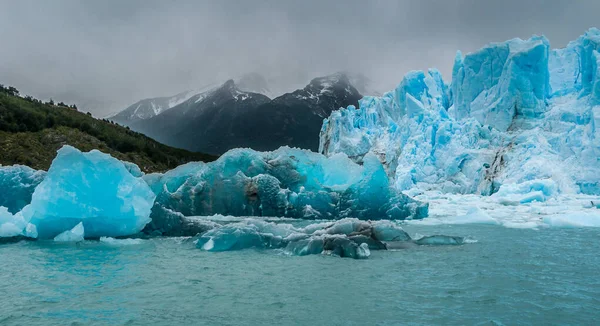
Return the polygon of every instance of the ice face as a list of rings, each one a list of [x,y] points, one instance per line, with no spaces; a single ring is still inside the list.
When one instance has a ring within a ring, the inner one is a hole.
[[[81,223],[84,228],[86,237],[115,236],[125,236],[137,233],[150,221],[149,216],[155,196],[143,179],[134,177],[122,162],[98,151],[83,153],[72,147],[66,146],[60,149],[45,178],[36,188],[32,196],[31,204],[17,214],[37,227],[38,237],[44,239],[53,238]]]
[[[329,158],[309,151],[284,147],[275,151],[262,153],[247,149],[237,149],[227,152],[216,161],[205,164],[188,164],[163,174],[152,174],[143,176],[157,196],[149,232],[169,233],[179,226],[181,219],[172,213],[177,211],[185,216],[200,216],[218,214],[238,216],[279,216],[310,219],[338,219],[348,217],[373,220],[388,219],[422,218],[427,215],[427,205],[414,201],[393,188],[381,163],[373,154],[364,156],[362,165],[356,164],[344,154],[333,155]]]
[[[21,210],[25,206],[31,202],[31,198],[36,186],[40,184],[44,178],[46,173],[43,171],[37,171],[26,166],[16,165],[14,166],[0,167],[0,206],[7,207],[8,211],[14,214]]]
[[[453,71],[452,82],[453,106],[452,117],[457,120],[473,117],[482,124],[491,126],[505,132],[511,125],[516,115],[527,117],[537,117],[546,111],[546,99],[550,91],[548,64],[549,41],[543,37],[534,37],[526,41],[516,39],[501,43],[491,44],[476,52],[467,55],[463,58],[457,57]]]
[[[456,56],[451,86],[445,85],[437,71],[409,72],[396,89],[379,97],[365,97],[359,103],[359,109],[352,106],[334,112],[324,122],[320,137],[320,152],[326,155],[344,153],[359,163],[369,153],[377,154],[397,190],[413,192],[435,190],[450,193],[490,195],[497,192],[509,202],[543,201],[561,194],[600,194],[600,133],[599,71],[600,30],[592,29],[563,49],[551,50],[545,37],[534,37],[526,41],[518,39],[492,44],[474,53]]]

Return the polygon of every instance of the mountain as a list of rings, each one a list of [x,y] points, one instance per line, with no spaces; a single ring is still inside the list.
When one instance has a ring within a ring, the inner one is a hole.
[[[332,75],[313,79],[306,87],[278,97],[269,102],[245,112],[244,117],[235,121],[234,129],[245,137],[230,142],[226,149],[237,147],[247,147],[262,151],[273,150],[284,145],[317,151],[319,142],[318,135],[324,118],[328,117],[333,110],[350,105],[357,105],[361,95],[352,85],[346,75],[342,73],[337,73]]]
[[[130,123],[131,128],[172,146],[209,153],[219,154],[236,147],[247,147],[259,150],[272,150],[284,145],[314,150],[318,149],[318,135],[322,122],[333,110],[352,104],[356,105],[361,96],[357,90],[353,87],[345,74],[339,73],[328,76],[313,79],[306,87],[278,97],[272,100],[262,94],[244,91],[231,79],[219,87],[193,96],[186,101],[151,118]]]
[[[22,164],[37,169],[47,170],[56,155],[56,151],[64,145],[70,145],[84,151],[96,149],[123,160],[135,163],[145,172],[163,171],[191,161],[213,161],[215,156],[191,152],[166,146],[128,128],[103,120],[96,119],[89,115],[68,107],[51,103],[44,103],[30,97],[22,98],[14,88],[9,89],[0,86],[0,154],[0,165]]]
[[[194,148],[202,148],[211,153],[221,153],[227,150],[223,148],[223,139],[234,138],[239,134],[237,130],[232,129],[233,121],[242,116],[244,112],[270,101],[268,97],[261,94],[241,91],[235,84],[234,80],[229,80],[221,86],[193,96],[186,101],[154,117],[131,124],[131,128],[172,146],[189,149]]]
[[[197,94],[204,92],[214,86],[208,86],[198,90],[188,90],[172,96],[144,99],[137,102],[131,105],[122,111],[108,118],[110,120],[127,125],[143,120],[151,118],[169,109],[182,103]]]

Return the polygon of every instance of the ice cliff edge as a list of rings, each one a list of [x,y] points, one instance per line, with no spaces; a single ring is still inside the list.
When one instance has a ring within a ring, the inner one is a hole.
[[[413,188],[455,193],[494,194],[504,186],[504,192],[516,189],[540,191],[547,197],[560,193],[600,194],[600,53],[600,30],[593,28],[563,49],[551,49],[547,38],[535,36],[528,40],[515,39],[500,43],[493,43],[473,53],[463,55],[459,52],[456,57],[450,85],[446,84],[437,70],[409,72],[396,89],[379,97],[365,97],[359,103],[359,109],[352,106],[335,111],[324,121],[320,136],[320,152],[326,155],[344,153],[359,163],[368,152],[377,154],[397,188],[403,191]]]

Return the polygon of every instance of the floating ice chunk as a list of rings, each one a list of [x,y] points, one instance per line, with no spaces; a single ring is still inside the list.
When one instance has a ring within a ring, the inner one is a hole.
[[[499,224],[499,222],[484,211],[478,207],[470,207],[467,213],[468,214],[448,218],[447,220],[448,224]]]
[[[547,225],[551,227],[568,228],[591,227],[600,227],[600,210],[592,209],[588,212],[582,212],[584,211],[570,213],[551,215],[545,216],[542,221]]]
[[[433,235],[431,236],[426,236],[414,241],[416,244],[421,245],[460,245],[466,243],[463,237],[452,236],[438,235]]]
[[[100,242],[113,246],[124,246],[137,245],[144,244],[146,240],[140,239],[117,239],[110,237],[100,237]]]
[[[85,154],[72,147],[66,146],[60,149],[45,178],[36,188],[30,205],[26,206],[21,213],[24,219],[36,225],[39,237],[44,239],[53,238],[82,222],[86,232],[86,237],[115,236],[124,236],[138,233],[150,221],[149,217],[155,196],[143,179],[134,177],[119,160],[95,150]]]
[[[281,236],[277,236],[272,233],[261,233],[259,226],[249,223],[236,223],[221,226],[207,232],[200,237],[197,242],[197,247],[206,251],[223,251],[238,250],[250,248],[280,248],[283,240]],[[277,226],[273,223],[271,230],[275,229]]]
[[[539,223],[533,221],[525,222],[512,222],[506,221],[508,222],[503,222],[502,225],[503,226],[507,228],[518,229],[536,229],[540,226]]]
[[[73,229],[65,231],[61,233],[54,238],[54,241],[59,242],[76,242],[83,241],[84,239],[84,227],[82,222],[78,223]]]
[[[11,214],[6,207],[0,206],[0,238],[5,237],[12,237],[23,236],[33,238],[37,238],[37,230],[35,226],[27,222],[20,213],[15,214]]]
[[[23,234],[23,230],[26,224],[24,220],[19,219],[9,212],[6,207],[0,207],[0,237],[13,237],[18,236]]]
[[[249,248],[272,249],[282,249],[290,254],[304,256],[302,255],[322,254],[359,259],[369,258],[370,250],[386,250],[386,244],[375,237],[374,227],[371,223],[354,219],[346,219],[331,223],[316,223],[303,228],[297,228],[289,224],[269,222],[248,218],[240,222],[220,225],[202,235],[196,242],[197,248],[207,251],[222,251],[237,250]],[[387,238],[400,238],[402,230],[396,226],[392,227],[392,222],[379,222],[379,229],[389,232]]]
[[[498,202],[504,205],[510,205],[530,203],[534,201],[543,202],[550,198],[558,193],[558,187],[555,181],[551,179],[539,180],[534,180],[528,181],[518,184],[504,184],[500,187],[499,191],[492,196],[498,200]]]
[[[377,221],[372,223],[373,229],[373,236],[377,239],[381,241],[410,241],[411,237],[397,224],[391,221],[385,220],[387,221]]]

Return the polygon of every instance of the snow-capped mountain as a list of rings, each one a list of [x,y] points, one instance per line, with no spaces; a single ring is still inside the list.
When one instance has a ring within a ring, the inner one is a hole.
[[[242,90],[232,79],[220,86],[190,97],[185,101],[151,118],[128,124],[131,128],[170,145],[196,151],[220,154],[232,148],[247,147],[259,150],[270,150],[285,145],[316,150],[318,146],[318,135],[323,118],[327,117],[335,109],[357,103],[361,96],[357,90],[353,87],[345,74],[339,73],[314,79],[305,87],[270,100],[266,95]]]
[[[219,152],[220,136],[231,131],[228,127],[231,121],[250,108],[269,102],[269,98],[261,94],[241,91],[231,79],[223,84],[193,96],[184,102],[152,118],[138,121],[130,125],[132,129],[141,132],[162,142],[173,146],[200,151],[200,148],[205,148],[213,152]]]
[[[290,93],[284,94],[260,106],[254,108],[246,112],[243,118],[238,120],[234,128],[238,134],[242,136],[231,140],[225,148],[248,147],[258,150],[272,150],[284,145],[314,150],[318,149],[318,135],[323,119],[328,116],[332,111],[345,106],[357,103],[362,96],[351,84],[345,74],[337,73],[332,75],[313,79],[307,86]]]
[[[193,96],[207,91],[215,86],[211,85],[200,89],[184,91],[173,96],[144,99],[131,105],[122,111],[108,118],[108,119],[125,125],[129,125],[138,121],[141,120],[149,119],[159,114],[184,102]]]

